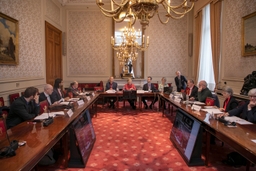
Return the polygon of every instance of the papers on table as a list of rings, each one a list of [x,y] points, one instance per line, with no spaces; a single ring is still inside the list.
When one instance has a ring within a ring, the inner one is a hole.
[[[226,120],[230,122],[235,122],[242,125],[254,124],[252,123],[247,121],[241,118],[234,116],[230,116],[232,117],[225,117],[225,121]]]
[[[220,114],[224,112],[221,111],[217,108],[209,108],[205,109],[206,108],[202,109],[201,110],[211,114]]]
[[[81,98],[70,98],[69,101],[77,101]]]
[[[89,93],[87,92],[82,92],[78,94],[82,96],[83,96]]]
[[[59,104],[64,105],[69,105],[69,103],[74,103],[72,102],[62,102]]]
[[[144,93],[146,91],[142,90],[137,90],[137,93]],[[147,92],[148,92],[148,91],[147,90]]]
[[[188,102],[194,104],[199,105],[205,105],[205,103],[197,101],[190,101]]]
[[[107,90],[106,93],[116,93],[116,90]]]
[[[64,112],[62,111],[58,111],[60,112],[52,112],[48,114],[49,113],[42,113],[42,114],[37,116],[37,117],[34,118],[34,120],[40,120],[47,119],[49,117],[54,117],[58,115],[64,115]]]
[[[255,144],[256,143],[256,139],[252,139],[251,142],[252,140]]]

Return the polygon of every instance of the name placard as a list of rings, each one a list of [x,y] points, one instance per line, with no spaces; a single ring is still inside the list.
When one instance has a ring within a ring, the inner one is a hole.
[[[181,101],[181,99],[177,98],[176,99],[175,97],[174,102],[180,103]]]
[[[84,104],[84,101],[83,100],[79,100],[78,102],[77,100],[77,103],[79,106]]]
[[[191,108],[192,110],[199,111],[201,110],[201,106],[197,105],[194,104]]]
[[[169,96],[172,100],[174,95],[172,94],[171,94]]]
[[[67,113],[70,118],[73,114],[73,112],[70,108],[67,112]]]
[[[93,91],[92,94],[93,98],[95,95],[95,93]]]
[[[90,96],[88,96],[86,97],[89,102],[91,100]]]

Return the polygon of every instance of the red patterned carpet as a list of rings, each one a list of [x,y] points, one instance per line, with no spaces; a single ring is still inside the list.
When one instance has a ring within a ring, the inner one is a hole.
[[[217,170],[221,171],[228,170],[230,171],[245,170],[245,167],[236,168],[223,164],[222,160],[226,159],[227,154],[232,151],[227,145],[221,146],[221,142],[216,141],[216,145],[212,145],[210,157],[211,166],[209,167],[204,166],[188,167],[172,143],[169,139],[172,123],[167,117],[162,117],[161,113],[154,110],[144,110],[140,112],[137,110],[133,110],[127,105],[127,107],[120,109],[109,109],[106,107],[98,110],[98,116],[92,119],[93,124],[96,135],[96,141],[86,166],[86,168],[71,168],[65,169],[71,171],[177,171],[212,171]],[[55,166],[41,167],[37,170],[58,170],[58,164],[53,165]],[[251,167],[250,170],[255,171],[256,167]]]

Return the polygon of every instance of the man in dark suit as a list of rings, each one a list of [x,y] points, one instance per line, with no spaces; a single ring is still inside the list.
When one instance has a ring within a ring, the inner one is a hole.
[[[79,82],[75,81],[71,83],[70,82],[70,86],[67,91],[67,97],[69,93],[72,92],[73,97],[74,96],[78,96],[80,92],[78,89],[78,83]]]
[[[25,121],[32,119],[38,115],[40,110],[39,99],[38,93],[38,89],[34,87],[29,87],[25,90],[24,95],[16,99],[12,104],[10,108],[10,110],[6,120],[7,128],[8,129],[17,125]]]
[[[53,86],[49,84],[46,84],[44,87],[44,92],[40,93],[39,98],[39,102],[41,102],[45,100],[47,100],[48,104],[51,105],[59,104],[58,100],[57,102],[56,100],[53,104],[52,101],[51,96],[50,96],[53,92]]]
[[[108,79],[110,80],[106,83],[106,90],[105,88],[106,92],[108,90],[117,90],[118,86],[118,85],[115,81],[114,83],[114,78],[112,76]],[[115,106],[116,105],[114,105],[116,101],[116,98],[115,97],[111,97],[107,99],[109,102],[110,103],[109,108],[111,108],[111,106],[114,110]]]
[[[152,77],[150,76],[148,76],[147,81],[147,83],[143,85],[143,90],[151,92],[152,90],[152,92],[156,92],[157,91],[153,84],[151,83],[152,79]],[[147,109],[148,107],[147,103],[146,102],[146,98],[148,97],[142,97],[142,101],[144,104],[144,108]],[[151,110],[154,104],[157,100],[157,98],[154,98],[152,102],[149,107],[150,107]]]
[[[188,92],[186,92],[189,97],[189,100],[197,100],[198,92],[198,87],[196,86],[195,85],[193,80],[191,79],[190,78],[187,82],[187,88]]]
[[[198,94],[198,101],[203,102],[204,102],[205,104],[206,100],[207,97],[211,97],[211,98],[213,97],[211,92],[208,88],[207,86],[207,82],[205,80],[201,80],[199,83]]]
[[[186,88],[187,81],[185,77],[186,76],[181,75],[181,72],[180,71],[176,71],[175,83],[177,87],[177,92],[181,92],[181,90],[185,90]]]

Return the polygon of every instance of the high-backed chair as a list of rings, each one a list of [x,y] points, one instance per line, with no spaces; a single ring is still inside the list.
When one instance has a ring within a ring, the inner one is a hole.
[[[20,97],[19,93],[13,93],[15,94],[11,94],[9,95],[10,105],[19,97]]]
[[[45,101],[41,101],[40,104],[40,114],[44,113],[45,111],[45,107],[48,108],[49,104],[47,100],[43,100]]]
[[[135,90],[124,90],[123,93],[123,98],[122,96],[123,102],[123,106],[125,106],[125,100],[134,100],[135,102],[134,106],[135,105],[136,107],[137,95],[137,91]]]
[[[2,115],[3,114],[7,115],[9,112],[9,107],[5,106],[3,97],[0,97],[0,118]]]
[[[218,107],[220,107],[220,103],[217,95],[216,94],[212,94],[214,101],[214,105]]]
[[[214,98],[208,97],[207,97],[205,102],[206,106],[214,106],[215,105],[215,101]]]

